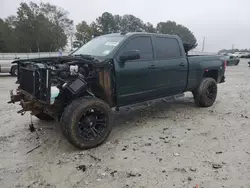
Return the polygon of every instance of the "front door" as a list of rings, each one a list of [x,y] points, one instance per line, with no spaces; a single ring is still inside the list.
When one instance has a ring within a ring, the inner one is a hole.
[[[153,52],[152,41],[150,36],[135,36],[127,41],[125,45],[121,47],[121,50],[119,51],[118,58],[121,53],[133,50],[138,50],[140,53],[140,59],[128,61],[121,63],[116,61],[115,64],[117,84],[116,88],[117,90],[118,106],[126,105],[151,99],[152,97],[152,92],[151,92],[153,85],[154,81],[154,67]]]

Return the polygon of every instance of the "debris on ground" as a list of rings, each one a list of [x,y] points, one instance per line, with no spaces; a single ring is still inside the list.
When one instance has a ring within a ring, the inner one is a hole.
[[[198,170],[196,168],[190,167],[189,170],[193,172],[196,172]]]
[[[243,118],[249,119],[248,118],[248,116],[243,115],[242,113],[241,116]]]
[[[106,173],[105,172],[100,175],[102,176],[106,176]]]
[[[130,173],[125,173],[127,174],[127,178],[134,177],[140,177],[142,175],[139,173],[128,172]]]
[[[122,151],[126,151],[126,150],[128,147],[128,145],[125,145],[123,149],[122,150]]]
[[[158,159],[160,163],[163,159],[161,158],[160,158]]]
[[[188,181],[192,181],[192,178],[190,177],[188,177]]]
[[[101,159],[94,156],[90,154],[88,154],[90,157],[96,161],[102,162],[101,161]]]
[[[169,129],[170,128],[163,128],[163,131],[165,131]]]
[[[84,173],[86,170],[86,166],[84,165],[79,165],[77,168],[76,166],[77,170],[82,170]]]
[[[174,171],[183,172],[181,173],[186,173],[187,172],[185,168],[174,168]]]
[[[113,178],[116,172],[117,174],[117,171],[115,170],[111,172],[110,173],[110,174]]]
[[[149,143],[146,143],[145,146],[151,146],[153,144]]]
[[[30,153],[35,150],[39,148],[41,145],[39,145],[34,148],[28,151],[26,154]]]
[[[180,154],[179,153],[175,153],[172,155],[176,156],[180,156]]]
[[[220,151],[218,152],[215,153],[217,154],[222,154],[224,152]]]
[[[212,163],[212,167],[215,169],[218,169],[223,167],[221,166],[223,165],[214,163],[213,165]]]

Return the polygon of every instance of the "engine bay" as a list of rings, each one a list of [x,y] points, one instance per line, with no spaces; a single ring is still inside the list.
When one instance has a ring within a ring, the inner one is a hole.
[[[42,102],[52,105],[54,102],[56,97],[60,95],[66,95],[67,98],[77,96],[85,92],[90,92],[89,89],[90,84],[97,79],[98,75],[98,69],[95,65],[95,59],[87,59],[75,57],[70,57],[66,56],[68,57],[63,57],[34,59],[22,60],[18,62],[18,69],[19,71],[17,83],[20,83],[19,88],[28,94],[32,95],[36,99]]]

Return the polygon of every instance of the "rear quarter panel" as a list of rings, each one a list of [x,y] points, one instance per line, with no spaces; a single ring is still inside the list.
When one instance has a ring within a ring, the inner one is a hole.
[[[219,82],[224,74],[225,71],[223,65],[223,61],[220,56],[194,56],[192,57],[188,57],[189,63],[189,73],[187,89],[189,91],[194,89],[198,87],[204,76],[204,73],[207,71],[217,71],[218,73],[217,80],[215,81]]]

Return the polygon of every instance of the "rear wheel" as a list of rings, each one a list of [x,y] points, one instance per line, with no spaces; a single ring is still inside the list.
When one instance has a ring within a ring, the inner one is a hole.
[[[200,107],[208,107],[212,106],[216,99],[217,95],[217,85],[216,81],[212,78],[204,78],[200,84],[200,86],[195,90],[193,92],[195,104]]]
[[[55,119],[51,116],[45,113],[41,112],[35,115],[38,119],[45,121],[51,121]]]
[[[97,98],[81,98],[72,102],[65,110],[62,116],[60,124],[61,124],[61,129],[63,134],[69,142],[77,148],[82,149],[87,149],[96,147],[102,144],[108,137],[111,132],[114,118],[113,113],[108,104],[101,100]]]

